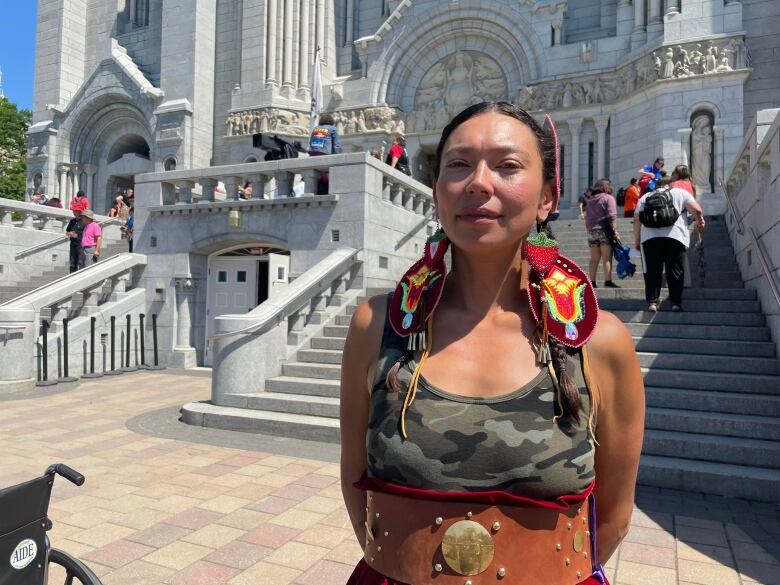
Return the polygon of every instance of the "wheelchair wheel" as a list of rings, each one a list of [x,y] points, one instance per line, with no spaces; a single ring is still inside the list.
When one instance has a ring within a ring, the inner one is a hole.
[[[49,555],[48,580],[48,585],[85,585],[103,585],[97,577],[86,565],[74,557],[63,551],[56,549],[51,549]]]

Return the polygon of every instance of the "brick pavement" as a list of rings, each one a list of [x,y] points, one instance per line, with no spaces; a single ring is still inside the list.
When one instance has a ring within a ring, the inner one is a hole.
[[[210,378],[182,374],[148,372],[86,382],[71,391],[0,402],[0,486],[35,477],[53,462],[65,462],[85,474],[88,482],[80,489],[60,478],[55,484],[50,514],[55,526],[50,535],[55,545],[85,560],[107,585],[286,585],[343,584],[362,553],[353,537],[341,499],[336,462],[281,455],[288,443],[265,437],[185,427],[173,422],[158,436],[137,433],[137,417],[209,397]],[[630,533],[607,567],[613,585],[725,585],[780,584],[780,563],[766,550],[773,550],[780,537],[777,506],[640,488]]]

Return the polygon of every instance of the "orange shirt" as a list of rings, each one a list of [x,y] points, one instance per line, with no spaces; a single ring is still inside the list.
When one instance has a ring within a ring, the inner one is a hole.
[[[636,209],[639,197],[639,189],[636,185],[631,185],[626,189],[625,194],[624,211],[633,211]]]

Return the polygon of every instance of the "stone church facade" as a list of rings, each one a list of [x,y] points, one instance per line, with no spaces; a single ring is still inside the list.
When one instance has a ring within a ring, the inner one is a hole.
[[[132,186],[135,174],[261,160],[263,152],[252,148],[251,134],[265,131],[305,142],[311,101],[311,71],[316,49],[321,48],[325,111],[334,113],[347,153],[386,147],[397,133],[405,135],[415,177],[429,184],[433,153],[441,130],[452,115],[477,100],[509,100],[541,116],[549,112],[558,124],[563,152],[565,203],[572,206],[585,187],[600,176],[610,176],[616,185],[626,184],[640,166],[662,155],[669,167],[680,162],[691,164],[696,184],[711,212],[722,211],[717,189],[742,141],[743,131],[756,110],[774,105],[780,86],[776,55],[780,53],[780,36],[766,29],[761,19],[780,10],[775,0],[458,0],[163,0],[38,0],[38,15],[34,123],[29,133],[28,186],[69,200],[79,188],[86,190],[97,212],[105,212],[118,188]]]

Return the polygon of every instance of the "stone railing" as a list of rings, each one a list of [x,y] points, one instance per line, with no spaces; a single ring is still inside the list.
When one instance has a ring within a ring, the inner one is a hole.
[[[730,173],[725,182],[725,189],[730,210],[726,216],[731,240],[745,286],[756,290],[777,346],[780,351],[780,108],[759,111],[749,127]]]
[[[0,305],[0,345],[4,348],[0,352],[0,391],[32,387],[37,377],[36,366],[40,368],[39,358],[34,349],[39,340],[39,329],[43,319],[49,323],[50,343],[55,341],[62,331],[62,320],[66,317],[71,325],[69,333],[73,348],[69,353],[79,357],[83,352],[78,346],[79,340],[84,337],[89,318],[104,311],[104,305],[120,303],[126,299],[137,281],[136,268],[146,265],[146,255],[122,253],[41,287]],[[143,306],[144,294],[142,288],[133,293],[133,307]],[[50,371],[57,372],[56,367],[61,356],[54,352],[49,357]],[[128,311],[120,310],[121,315]]]
[[[5,225],[52,232],[59,232],[73,217],[72,212],[68,210],[9,199],[0,198],[0,225]],[[106,222],[113,221],[109,217],[95,214],[94,219],[99,222]],[[21,215],[21,221],[14,221],[14,213]]]
[[[329,193],[337,195],[355,186],[344,183],[350,179],[349,172],[364,164],[381,172],[383,184],[381,188],[385,199],[400,207],[424,213],[432,206],[431,190],[424,185],[364,153],[354,153],[250,163],[146,174],[136,177],[136,185],[159,183],[163,185],[161,200],[162,205],[151,205],[150,212],[172,211],[171,206],[176,206],[176,213],[189,208],[180,206],[199,205],[190,209],[203,209],[202,205],[213,204],[220,208],[226,204],[251,206],[266,199],[270,184],[275,186],[272,199],[298,199],[316,195],[321,177],[329,174]],[[240,197],[238,188],[247,182],[251,182],[253,197],[245,200]],[[224,184],[225,194],[217,193],[216,189],[220,182]]]
[[[288,347],[298,348],[313,331],[306,332],[307,327],[322,325],[330,307],[341,307],[361,265],[358,249],[342,248],[334,251],[326,258],[297,278],[282,292],[246,314],[221,316],[216,319],[215,332],[211,337],[215,357],[212,381],[212,402],[219,405],[231,403],[229,395],[250,391],[248,381],[255,390],[262,389],[265,380],[279,374],[282,362],[289,357]]]

